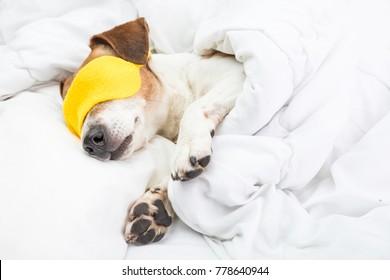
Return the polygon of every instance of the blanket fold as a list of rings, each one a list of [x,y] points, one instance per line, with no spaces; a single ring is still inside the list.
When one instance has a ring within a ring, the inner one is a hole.
[[[388,84],[389,78],[384,78],[387,68],[383,66],[390,54],[390,48],[384,50],[382,45],[364,49],[357,48],[355,28],[360,30],[357,23],[365,9],[364,1],[357,3],[358,7],[345,6],[345,1],[231,1],[229,7],[216,17],[203,22],[196,35],[194,50],[202,55],[214,49],[235,55],[244,65],[247,80],[234,108],[221,124],[214,139],[212,160],[202,176],[189,182],[172,182],[169,187],[169,196],[176,212],[183,221],[203,234],[220,257],[236,259],[257,258],[277,259],[362,258],[390,258],[389,226],[390,194],[388,187],[388,168],[390,161],[388,142],[390,125],[387,114],[390,110]],[[377,11],[385,9],[389,4],[379,0],[375,3]],[[370,73],[358,72],[359,66]],[[381,57],[381,62],[367,57]],[[346,7],[355,13],[346,14]],[[347,14],[346,18],[337,17]]]

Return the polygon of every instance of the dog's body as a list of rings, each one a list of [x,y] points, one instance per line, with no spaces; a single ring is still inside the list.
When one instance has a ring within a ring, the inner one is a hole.
[[[177,143],[176,151],[171,164],[171,173],[159,185],[148,188],[145,194],[131,207],[125,231],[126,242],[144,244],[160,240],[172,222],[173,212],[167,197],[167,186],[169,179],[185,181],[199,176],[210,161],[211,151],[211,143],[215,128],[232,108],[238,95],[242,89],[245,76],[242,65],[232,57],[220,54],[203,57],[192,54],[183,54],[165,55],[153,54],[148,60],[148,26],[142,18],[91,38],[91,53],[79,69],[97,57],[108,55],[117,56],[143,65],[140,70],[142,83],[139,91],[130,98],[103,102],[93,107],[88,114],[82,126],[82,139],[84,149],[92,156],[102,160],[126,159],[150,140],[155,134],[159,134]],[[132,38],[122,40],[127,44],[141,36],[141,41],[129,47],[131,51],[125,54],[117,45],[124,43],[117,40],[118,35]],[[65,96],[73,80],[74,75],[62,83],[62,96]]]

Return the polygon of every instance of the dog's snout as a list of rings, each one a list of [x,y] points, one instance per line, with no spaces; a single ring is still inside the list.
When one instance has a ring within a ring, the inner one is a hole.
[[[106,146],[106,134],[103,126],[95,126],[90,129],[88,133],[85,137],[83,143],[83,147],[84,149],[89,155],[100,158],[104,158],[107,153]]]

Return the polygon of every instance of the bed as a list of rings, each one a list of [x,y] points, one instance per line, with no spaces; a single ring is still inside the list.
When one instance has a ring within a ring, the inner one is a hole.
[[[390,259],[390,37],[388,32],[390,3],[384,0],[366,1],[243,0],[188,1],[128,0],[71,0],[64,2],[44,0],[0,0],[0,259]],[[83,152],[78,139],[67,130],[63,118],[58,82],[74,72],[90,51],[87,44],[90,36],[141,16],[149,23],[151,50],[156,53],[194,52],[203,55],[216,50],[233,55],[243,64],[247,78],[235,107],[218,128],[213,141],[213,158],[204,175],[188,182],[169,182],[169,196],[178,217],[163,241],[145,246],[128,246],[124,241],[122,233],[129,206],[144,192],[145,187],[158,180],[162,171],[169,172],[169,160],[175,145],[159,135],[129,160],[102,162],[89,157]]]

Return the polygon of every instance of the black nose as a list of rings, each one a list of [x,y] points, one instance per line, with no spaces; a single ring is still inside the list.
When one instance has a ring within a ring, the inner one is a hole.
[[[107,153],[106,146],[106,136],[105,130],[103,126],[95,126],[90,129],[88,133],[85,137],[83,143],[83,147],[84,149],[89,155],[100,158],[104,158],[105,157]]]

